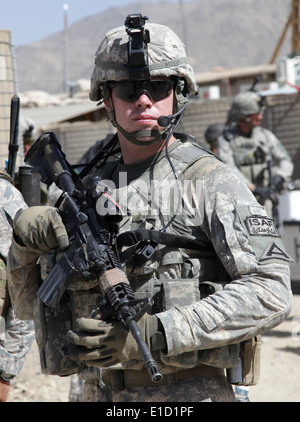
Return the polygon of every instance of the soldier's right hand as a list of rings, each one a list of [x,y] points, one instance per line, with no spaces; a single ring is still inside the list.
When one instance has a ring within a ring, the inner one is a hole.
[[[44,253],[54,248],[58,247],[62,250],[66,248],[69,244],[68,236],[60,215],[56,208],[47,206],[34,206],[17,213],[13,223],[14,235],[17,242],[26,246],[31,250],[38,253]]]

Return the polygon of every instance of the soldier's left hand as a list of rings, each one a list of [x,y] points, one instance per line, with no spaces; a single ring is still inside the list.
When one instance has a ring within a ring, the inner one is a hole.
[[[80,347],[71,350],[69,357],[74,360],[78,360],[85,361],[87,366],[106,367],[125,362],[134,359],[142,359],[136,342],[130,331],[127,330],[121,322],[115,321],[111,323],[90,318],[80,318],[76,320],[78,332],[70,331],[67,334],[67,340],[72,343]],[[143,338],[150,349],[150,342],[151,332],[155,332],[158,322],[158,318],[154,315],[145,314],[138,322],[139,329]]]
[[[58,211],[55,207],[43,206],[35,206],[27,208],[23,211],[16,214],[13,224],[13,226],[15,237],[31,250],[39,253],[43,253],[47,252],[51,249],[58,247],[63,250],[69,245],[69,242],[67,233],[61,217]]]

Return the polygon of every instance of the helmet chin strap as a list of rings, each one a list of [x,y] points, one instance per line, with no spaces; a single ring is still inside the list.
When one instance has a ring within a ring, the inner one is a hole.
[[[114,111],[112,107],[110,108],[109,114],[111,122],[120,132],[128,141],[135,145],[142,146],[148,146],[166,139],[167,136],[170,130],[170,124],[167,128],[161,129],[163,130],[149,129],[139,130],[131,132],[127,132],[125,129],[120,126],[116,120]],[[146,141],[139,140],[139,138],[145,138],[154,138]]]
[[[166,138],[166,130],[156,130],[152,129],[138,130],[133,132],[129,132],[125,131],[116,121],[116,126],[118,129],[126,139],[130,142],[135,145],[144,146],[148,146],[160,141]],[[152,138],[154,138],[153,139],[145,141],[141,140],[138,139],[143,137]]]
[[[128,132],[123,128],[119,125],[116,119],[114,108],[111,96],[109,95],[109,91],[105,89],[105,95],[108,101],[109,108],[108,112],[110,120],[114,127],[116,127],[125,138],[130,142],[135,145],[142,146],[148,146],[161,141],[167,139],[172,130],[174,124],[175,118],[178,118],[178,124],[181,119],[183,115],[185,108],[187,104],[188,98],[187,93],[185,96],[183,95],[184,85],[184,81],[179,80],[176,87],[175,92],[175,98],[176,104],[183,103],[184,107],[178,112],[172,115],[168,116],[160,116],[167,120],[165,124],[160,124],[165,128],[160,130],[156,129],[148,129],[140,130],[132,132]],[[147,141],[139,140],[139,138],[154,138]]]

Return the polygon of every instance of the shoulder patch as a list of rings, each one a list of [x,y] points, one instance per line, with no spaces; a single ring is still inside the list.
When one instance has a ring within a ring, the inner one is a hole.
[[[272,259],[276,258],[277,259],[285,260],[286,261],[292,262],[294,261],[276,242],[272,242],[265,250],[262,255],[261,258],[261,260]]]
[[[254,216],[247,217],[246,220],[246,226],[250,235],[253,236],[268,236],[277,237],[279,238],[280,236],[276,228],[274,220],[265,216],[253,215]]]

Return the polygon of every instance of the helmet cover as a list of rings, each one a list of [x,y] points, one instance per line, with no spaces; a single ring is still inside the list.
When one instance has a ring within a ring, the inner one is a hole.
[[[190,95],[197,94],[198,88],[194,76],[194,72],[187,59],[184,44],[172,30],[166,26],[147,22],[144,27],[150,32],[150,41],[148,44],[149,68],[151,78],[156,77],[164,77],[168,78],[173,76],[185,79],[187,90]],[[93,102],[102,100],[103,96],[101,89],[104,83],[111,81],[125,81],[129,79],[128,62],[128,35],[124,26],[108,31],[102,41],[95,55],[95,66],[91,77],[90,98]]]
[[[260,112],[262,108],[262,99],[260,95],[255,92],[248,91],[237,94],[235,98],[232,107],[230,111],[230,115],[233,120],[236,121],[240,120],[242,117],[247,116],[251,114],[255,114]]]

